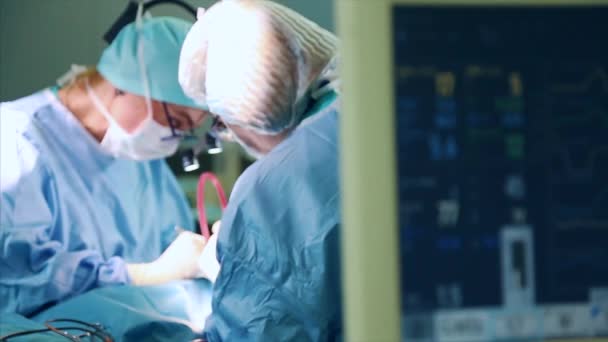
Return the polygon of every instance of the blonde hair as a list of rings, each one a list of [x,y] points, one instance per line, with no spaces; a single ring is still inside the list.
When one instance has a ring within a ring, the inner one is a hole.
[[[70,75],[69,73],[64,77],[67,79],[57,82],[60,84],[60,88],[58,96],[60,100],[69,111],[74,112],[72,105],[73,96],[80,96],[85,92],[87,82],[93,87],[105,82],[105,78],[99,72],[95,67],[88,67],[83,71],[77,71]],[[101,139],[101,137],[96,136],[96,138]]]
[[[66,83],[64,87],[67,91],[74,89],[72,88],[84,87],[84,84],[87,80],[92,87],[104,81],[104,77],[100,73],[94,66],[88,66],[85,71],[78,74]]]

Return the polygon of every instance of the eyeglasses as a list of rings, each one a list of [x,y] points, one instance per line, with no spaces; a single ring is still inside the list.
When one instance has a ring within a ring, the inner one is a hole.
[[[53,319],[45,322],[44,324],[47,328],[21,331],[0,337],[0,342],[3,342],[16,339],[18,337],[36,334],[41,334],[51,332],[61,336],[71,341],[76,342],[92,341],[111,342],[115,341],[109,333],[105,331],[103,326],[98,323],[89,323],[74,319]]]
[[[234,141],[233,134],[223,121],[218,117],[214,115],[210,131],[210,133],[214,135],[215,137],[220,139],[224,141],[230,141],[230,142]]]
[[[168,123],[171,130],[171,135],[167,137],[162,138],[163,141],[176,139],[185,140],[192,140],[196,138],[194,131],[194,123],[189,116],[185,116],[187,121],[188,129],[186,130],[181,130],[177,128],[178,122],[170,113],[167,104],[164,102],[162,102],[164,113],[166,117]]]
[[[205,150],[209,154],[217,154],[223,151],[222,142],[219,140],[232,141],[231,134],[227,126],[216,116],[214,116],[211,126],[209,130],[195,147],[188,149],[181,153],[181,159],[183,170],[186,172],[191,172],[199,169],[200,165],[197,158],[198,154]]]

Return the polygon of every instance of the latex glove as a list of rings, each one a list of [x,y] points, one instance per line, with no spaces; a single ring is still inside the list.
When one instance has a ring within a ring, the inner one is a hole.
[[[171,281],[196,278],[201,276],[198,261],[207,243],[206,239],[201,235],[188,231],[182,231],[177,237],[158,259],[150,263],[132,264],[127,264],[127,270],[134,285],[154,285],[166,283]]]
[[[212,234],[201,255],[198,262],[200,271],[202,276],[208,279],[213,283],[214,283],[219,273],[220,267],[219,263],[217,259],[216,251],[217,247],[217,239],[220,228],[221,221],[216,221],[212,227]]]
[[[221,225],[221,220],[217,220],[212,226],[212,234],[216,235],[217,233],[218,235]]]

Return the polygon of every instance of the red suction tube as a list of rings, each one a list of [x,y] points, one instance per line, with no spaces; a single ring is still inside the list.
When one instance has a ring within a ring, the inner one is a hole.
[[[210,172],[206,172],[200,175],[197,190],[197,206],[199,217],[200,232],[207,240],[211,235],[211,231],[208,225],[206,213],[205,208],[205,198],[204,193],[205,185],[209,180],[215,189],[219,200],[222,211],[226,208],[227,204],[226,196],[223,188],[219,180],[216,175]]]

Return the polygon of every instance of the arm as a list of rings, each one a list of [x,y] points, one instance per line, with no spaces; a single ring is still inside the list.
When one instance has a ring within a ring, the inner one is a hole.
[[[213,312],[206,324],[205,333],[207,340],[211,342],[224,341],[302,341],[317,340],[321,332],[317,325],[306,318],[306,311],[296,298],[282,292],[280,288],[274,286],[261,274],[246,263],[232,259],[225,255],[222,261],[222,267],[220,274],[214,286]]]
[[[260,248],[274,250],[271,246],[259,246],[252,236],[267,235],[265,228],[272,228],[272,224],[266,220],[265,214],[258,217],[254,226],[246,217],[250,217],[250,212],[261,212],[255,205],[266,202],[257,197],[263,193],[259,189],[253,190],[256,182],[250,178],[251,170],[238,179],[233,191],[228,207],[224,213],[220,228],[219,223],[214,226],[215,234],[219,235],[217,251],[221,267],[214,285],[212,312],[206,323],[205,330],[206,339],[211,342],[228,341],[306,341],[312,339],[306,327],[306,310],[293,295],[273,283],[272,279],[262,267],[258,267],[260,263],[272,267],[276,260],[265,258],[258,252]]]
[[[33,146],[23,141],[18,144],[7,142],[5,134],[2,138],[3,145],[1,158],[0,241],[0,312],[15,312],[26,315],[31,314],[42,307],[84,292],[92,288],[112,284],[122,284],[128,281],[126,266],[121,258],[112,258],[105,260],[99,252],[66,246],[64,240],[77,232],[78,227],[73,227],[62,224],[58,191],[51,175],[38,157]]]
[[[42,243],[37,243],[30,238],[24,238],[22,234],[14,234],[5,231],[0,241],[4,245],[0,259],[0,297],[4,300],[0,301],[0,312],[13,312],[25,315],[30,315],[45,306],[56,303],[93,288],[111,284],[125,284],[128,280],[124,261],[116,256],[105,261],[98,252],[88,250],[73,252],[65,251],[60,243],[56,241],[49,241]]]
[[[334,266],[339,264],[337,242],[337,229],[315,228],[309,212],[302,213],[301,219],[294,219],[297,214],[278,204],[288,199],[286,188],[278,190],[283,196],[268,196],[273,189],[263,184],[257,184],[256,180],[248,178],[237,190],[224,213],[219,234],[217,251],[221,267],[214,288],[212,314],[206,324],[205,331],[208,341],[286,341],[331,340],[338,334],[339,326],[339,270]],[[331,228],[335,226],[333,221],[327,223]]]

